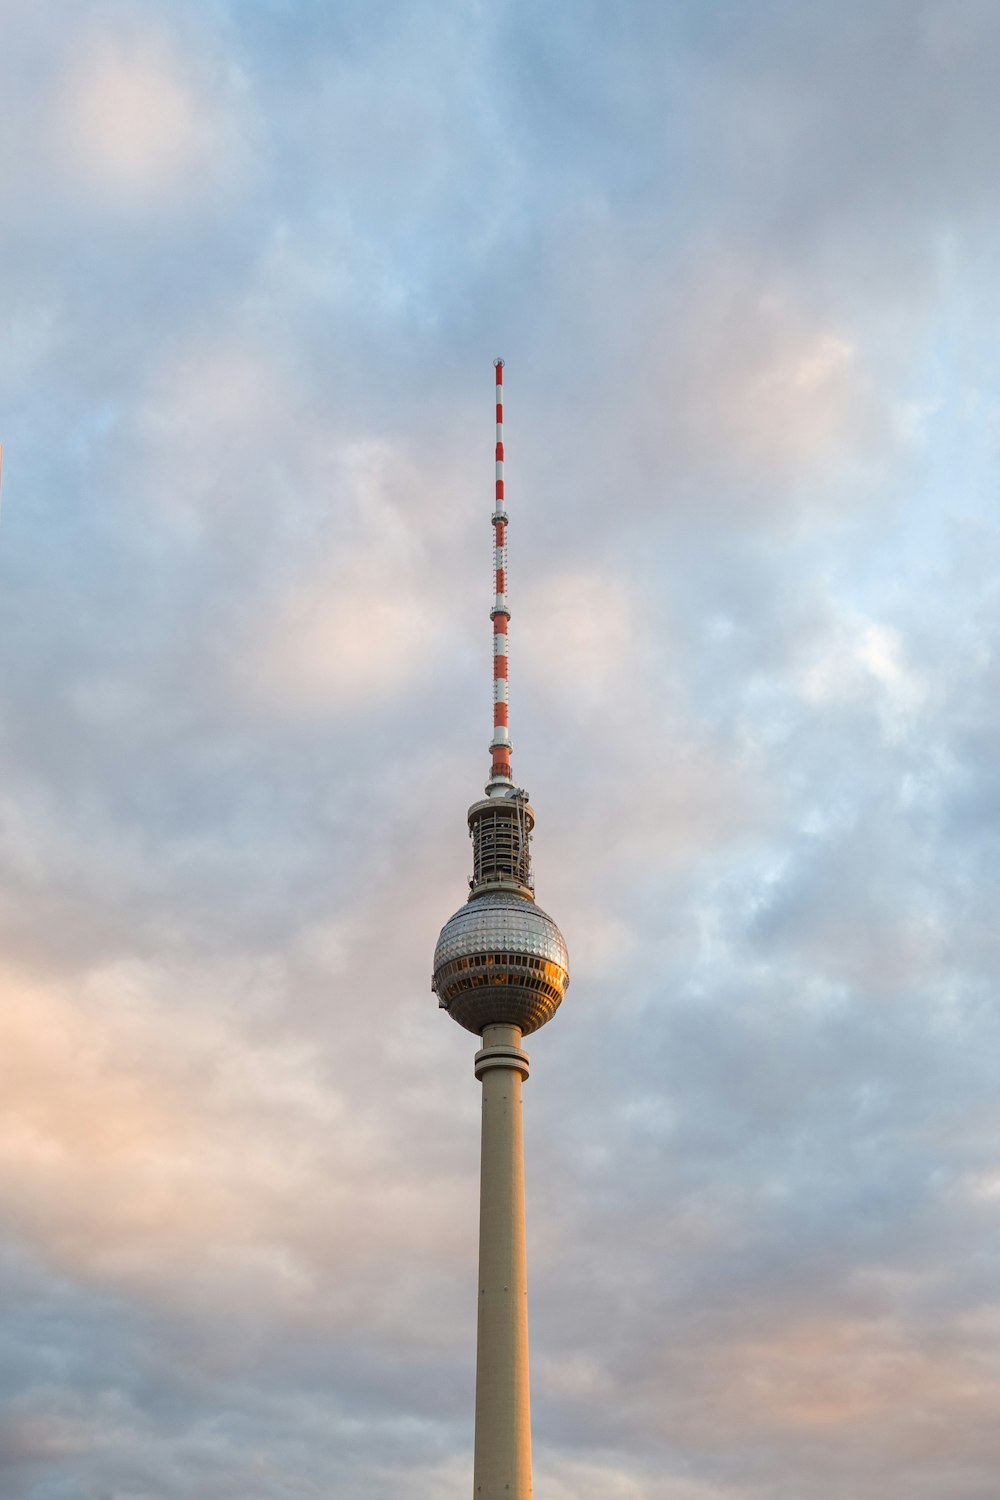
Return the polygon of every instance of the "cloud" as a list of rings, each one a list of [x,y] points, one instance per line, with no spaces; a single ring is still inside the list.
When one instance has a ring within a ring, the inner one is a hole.
[[[842,621],[836,628],[836,643],[825,643],[819,647],[819,653],[802,671],[802,691],[809,701],[821,705],[837,700],[876,703],[885,734],[892,739],[916,728],[927,694],[927,688],[906,664],[899,634],[894,629],[863,620]]]
[[[685,464],[701,477],[739,485],[757,495],[766,488],[772,505],[846,460],[856,462],[880,439],[884,420],[862,350],[851,330],[831,325],[797,303],[795,288],[771,284],[752,267],[723,262],[702,264],[687,279],[682,306],[669,305],[668,327],[647,354],[647,378],[641,408],[645,430],[674,465]]]
[[[431,4],[236,7],[102,0],[87,8],[7,6],[0,218],[5,484],[0,550],[0,1186],[7,1209],[0,1245],[0,1496],[443,1497],[467,1484],[471,1461],[478,1100],[469,1039],[438,1013],[428,983],[434,934],[463,897],[470,859],[464,813],[485,779],[490,713],[491,358],[507,356],[514,772],[533,790],[537,895],[568,934],[574,983],[557,1020],[535,1037],[525,1099],[537,1489],[598,1500],[993,1500],[995,1491],[996,1087],[998,636],[993,263],[996,14],[981,0],[810,11],[791,5],[452,8]]]
[[[219,125],[206,100],[201,98],[176,47],[164,33],[153,33],[112,36],[96,34],[74,56],[64,76],[56,149],[73,163],[80,185],[98,197],[121,201],[143,201],[190,190],[218,148]]]
[[[626,579],[619,574],[597,571],[558,574],[554,572],[535,586],[534,596],[524,602],[524,619],[531,650],[525,652],[525,670],[575,714],[603,702],[614,690],[615,678],[628,674],[632,655],[641,648],[642,628]]]

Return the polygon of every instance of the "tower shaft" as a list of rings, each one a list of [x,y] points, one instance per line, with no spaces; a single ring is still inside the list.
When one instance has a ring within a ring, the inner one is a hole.
[[[528,1057],[521,1048],[521,1028],[508,1025],[487,1025],[483,1032],[483,1048],[476,1054],[475,1071],[482,1084],[482,1128],[474,1500],[529,1500],[532,1494],[526,1263],[523,1176],[522,1080],[528,1077]]]

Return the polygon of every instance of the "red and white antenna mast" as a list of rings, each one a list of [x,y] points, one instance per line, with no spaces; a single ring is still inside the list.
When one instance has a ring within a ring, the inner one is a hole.
[[[510,764],[511,744],[509,736],[508,685],[508,633],[510,614],[506,591],[507,575],[506,531],[508,519],[505,505],[503,404],[503,380],[504,360],[499,358],[494,361],[496,413],[495,479],[495,505],[492,520],[495,533],[494,564],[495,568],[495,599],[491,614],[493,625],[493,734],[490,746],[492,761],[490,781],[486,789],[488,796],[508,796],[513,789]]]

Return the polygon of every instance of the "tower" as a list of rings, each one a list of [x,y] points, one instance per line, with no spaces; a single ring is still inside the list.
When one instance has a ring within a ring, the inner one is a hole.
[[[467,903],[444,924],[435,949],[432,987],[442,1008],[465,1029],[482,1036],[482,1046],[475,1056],[475,1075],[482,1085],[482,1128],[474,1483],[473,1500],[530,1500],[532,1492],[521,1092],[530,1067],[521,1039],[547,1022],[559,1007],[569,982],[567,949],[556,923],[536,905],[528,851],[535,817],[524,793],[511,778],[508,702],[508,644],[510,611],[507,600],[506,531],[503,425],[503,360],[496,360],[496,495],[492,523],[495,534],[495,600],[490,613],[493,624],[493,722],[491,774],[483,797],[468,809],[468,823],[473,845],[473,871]]]

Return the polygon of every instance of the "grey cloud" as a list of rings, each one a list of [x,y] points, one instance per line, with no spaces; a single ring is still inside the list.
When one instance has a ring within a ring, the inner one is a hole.
[[[538,7],[125,5],[9,8],[0,232],[4,471],[0,843],[5,1099],[1,1493],[12,1498],[458,1494],[470,1464],[477,1144],[470,1042],[436,1015],[427,972],[436,929],[463,896],[468,852],[463,816],[486,771],[491,357],[509,357],[513,739],[536,806],[539,897],[565,927],[577,963],[563,1015],[536,1039],[526,1104],[538,1492],[619,1500],[992,1500],[995,1484],[996,1047],[995,368],[980,331],[994,317],[991,8],[887,3],[823,14],[780,3],[673,13],[646,3]],[[206,129],[187,178],[163,193],[84,192],[46,133],[74,56],[104,42],[163,58]]]

